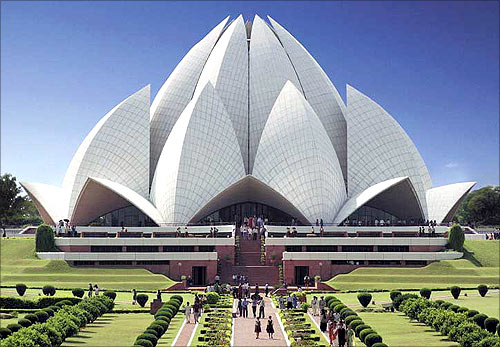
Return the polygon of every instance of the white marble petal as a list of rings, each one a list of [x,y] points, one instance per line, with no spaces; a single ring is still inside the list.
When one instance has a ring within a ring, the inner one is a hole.
[[[436,187],[427,190],[426,194],[428,213],[428,220],[437,220],[437,223],[448,222],[452,220],[456,211],[465,197],[475,185],[477,182],[464,182],[462,183],[458,183]]]

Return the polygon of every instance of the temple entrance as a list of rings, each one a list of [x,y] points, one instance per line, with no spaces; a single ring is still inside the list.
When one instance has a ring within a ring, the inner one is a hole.
[[[309,267],[307,266],[295,266],[295,284],[298,285],[303,286],[304,284],[304,278],[305,276],[309,276]]]
[[[195,286],[205,286],[206,284],[206,266],[193,266],[192,269],[192,285]]]

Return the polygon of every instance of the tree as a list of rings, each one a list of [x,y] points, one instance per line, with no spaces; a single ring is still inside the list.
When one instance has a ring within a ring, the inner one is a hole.
[[[493,225],[500,225],[500,186],[486,186],[468,194],[458,211],[457,210],[456,219],[459,223],[464,224]]]
[[[32,201],[26,196],[21,196],[21,189],[17,184],[16,178],[10,174],[5,174],[0,177],[0,226],[4,231],[6,225],[20,225],[29,223],[32,224],[39,224],[41,221],[40,217]]]
[[[462,252],[465,239],[465,237],[463,229],[458,224],[454,224],[450,229],[448,240],[450,247],[455,250],[459,252]]]

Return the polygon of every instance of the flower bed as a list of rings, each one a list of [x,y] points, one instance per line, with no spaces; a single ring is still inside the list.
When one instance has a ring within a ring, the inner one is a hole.
[[[19,321],[20,328],[9,336],[2,340],[1,345],[4,347],[20,347],[43,346],[59,346],[66,338],[74,335],[78,332],[80,328],[93,321],[105,313],[111,311],[114,306],[113,300],[105,296],[87,298],[73,306],[63,304],[41,310],[34,314],[29,314]]]
[[[453,341],[457,342],[463,347],[473,347],[477,346],[486,347],[495,347],[500,346],[500,339],[494,333],[487,331],[484,323],[487,317],[486,315],[482,315],[476,311],[463,308],[441,300],[432,301],[428,299],[408,296],[404,298],[400,296],[393,301],[398,302],[398,310],[404,313],[410,318],[416,320],[429,326],[438,332],[449,337]]]
[[[217,302],[209,304],[208,310],[204,308],[204,312],[201,322],[200,320],[199,334],[196,346],[203,347],[230,346],[232,330],[232,296],[228,295],[220,295]]]
[[[302,310],[280,310],[279,314],[284,326],[285,332],[287,334],[292,346],[324,346],[318,342],[320,342],[321,338],[312,327],[311,323],[307,322],[305,315],[306,313]]]
[[[147,347],[155,347],[158,341],[168,329],[170,323],[173,318],[177,313],[183,301],[182,296],[178,295],[174,295],[165,303],[164,303],[154,316],[154,320],[145,330],[145,331],[136,338],[135,345]]]

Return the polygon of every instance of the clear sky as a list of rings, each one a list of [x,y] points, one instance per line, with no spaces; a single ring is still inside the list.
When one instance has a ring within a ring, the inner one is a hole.
[[[349,83],[379,103],[403,126],[423,156],[435,186],[462,181],[478,181],[478,187],[499,182],[499,1],[480,2],[427,1],[377,2],[131,2],[5,2],[1,4],[1,86],[2,143],[1,171],[11,173],[23,181],[34,181],[59,185],[77,147],[100,118],[115,105],[145,85],[151,83],[153,96],[176,65],[189,49],[227,15],[236,16],[241,13],[247,18],[270,15],[296,37],[316,59],[330,77],[345,100],[345,84]]]

